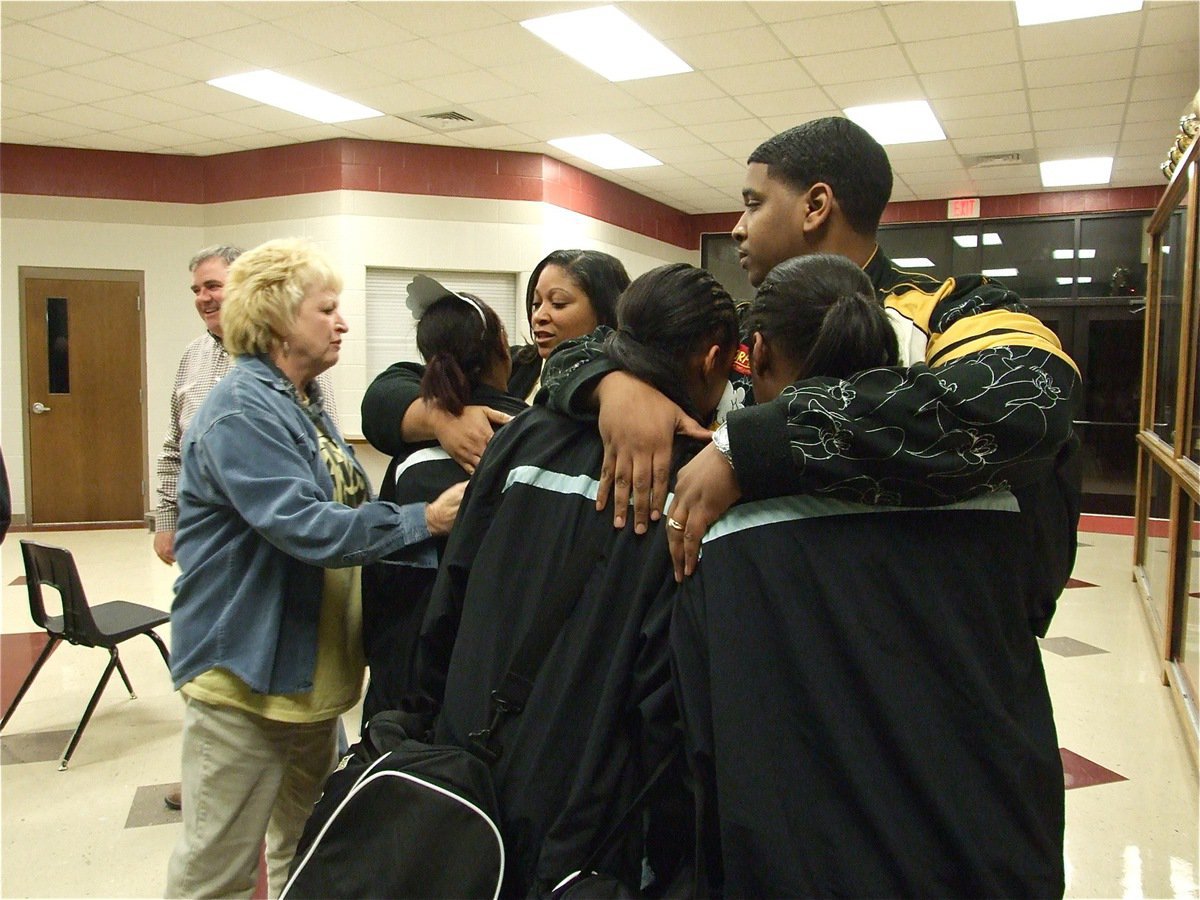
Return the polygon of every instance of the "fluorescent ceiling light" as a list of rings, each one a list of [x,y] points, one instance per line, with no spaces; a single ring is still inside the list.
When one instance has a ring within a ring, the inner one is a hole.
[[[1090,158],[1047,161],[1040,163],[1041,176],[1043,187],[1101,184],[1110,183],[1113,157],[1095,157]]]
[[[206,82],[213,86],[326,124],[383,116],[381,112],[269,70],[259,70],[215,79]]]
[[[568,153],[606,169],[620,169],[663,165],[660,161],[627,143],[607,134],[596,134],[592,135],[553,139],[547,142]]]
[[[862,127],[881,144],[891,145],[940,140],[946,140],[945,135],[927,101],[912,101],[851,107],[844,110],[846,116]]]
[[[978,236],[973,234],[954,235],[953,239],[960,247],[967,248],[974,248],[978,246],[979,240]],[[998,233],[992,232],[985,232],[982,237],[983,244],[987,246],[994,246],[1001,245],[1002,241]]]
[[[1015,0],[1019,26],[1026,26],[1139,11],[1143,5],[1142,0]]]
[[[613,6],[603,6],[524,20],[521,25],[562,52],[613,82],[690,72],[692,68],[625,14]]]
[[[1075,253],[1073,249],[1056,249],[1052,251],[1052,257],[1057,260],[1075,259]],[[1096,249],[1081,248],[1078,255],[1080,259],[1091,259],[1095,257],[1096,253]]]
[[[1059,285],[1068,285],[1074,282],[1085,284],[1092,282],[1092,276],[1082,276],[1078,278],[1064,277],[1057,277],[1056,280]]]
[[[1014,267],[1006,268],[984,269],[980,272],[985,276],[998,278],[1007,277],[1014,277],[1019,274],[1018,269]]]
[[[895,258],[891,261],[896,265],[907,268],[925,268],[934,267],[935,263],[930,259],[923,257],[916,257],[912,258]]]

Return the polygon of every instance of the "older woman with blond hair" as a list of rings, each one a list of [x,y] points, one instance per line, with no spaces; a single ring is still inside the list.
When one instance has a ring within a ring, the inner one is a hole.
[[[370,503],[368,479],[323,409],[317,376],[337,363],[347,326],[339,310],[341,280],[326,258],[307,240],[276,240],[243,254],[230,269],[221,316],[225,345],[236,360],[232,371],[214,387],[183,438],[176,554],[182,570],[172,608],[172,677],[185,699],[182,751],[184,830],[169,864],[167,894],[174,897],[252,896],[260,849],[266,838],[269,895],[280,893],[302,828],[335,761],[338,716],[358,702],[362,685],[360,565],[384,558],[433,565],[433,536],[446,534],[454,520],[465,481],[429,504]]]

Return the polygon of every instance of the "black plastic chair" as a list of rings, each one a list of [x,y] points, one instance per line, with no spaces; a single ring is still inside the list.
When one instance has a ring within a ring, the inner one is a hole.
[[[110,659],[60,762],[59,770],[64,771],[114,669],[119,673],[132,699],[136,696],[118,654],[117,645],[133,637],[144,634],[155,642],[169,670],[169,654],[166,645],[153,629],[169,621],[169,614],[149,606],[123,601],[110,601],[92,608],[88,604],[72,554],[68,550],[21,540],[32,619],[49,634],[48,641],[0,722],[0,730],[6,725],[56,645],[63,640],[75,645],[108,649]],[[62,602],[63,616],[47,616],[41,585],[50,585],[58,591]]]

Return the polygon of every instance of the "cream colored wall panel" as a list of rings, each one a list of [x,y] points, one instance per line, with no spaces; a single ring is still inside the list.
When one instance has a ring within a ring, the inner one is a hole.
[[[343,276],[342,310],[350,327],[341,363],[331,372],[345,432],[361,435],[359,409],[366,386],[365,281],[368,266],[516,273],[519,297],[523,297],[530,270],[548,251],[571,246],[600,250],[620,257],[633,277],[666,262],[699,262],[699,254],[541,202],[432,197],[346,191],[201,205],[7,195],[0,198],[0,327],[0,436],[12,485],[14,513],[25,514],[18,266],[126,269],[143,272],[146,284],[148,505],[155,503],[155,460],[166,428],[170,391],[181,352],[202,328],[192,304],[187,263],[196,250],[215,243],[231,243],[247,249],[274,237],[307,236],[329,253]],[[528,337],[523,320],[512,327],[514,342]]]

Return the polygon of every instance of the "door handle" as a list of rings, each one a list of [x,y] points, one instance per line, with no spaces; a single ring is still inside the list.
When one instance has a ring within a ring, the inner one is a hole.
[[[31,407],[32,414],[40,415],[51,411],[51,408],[40,402],[34,402]]]

